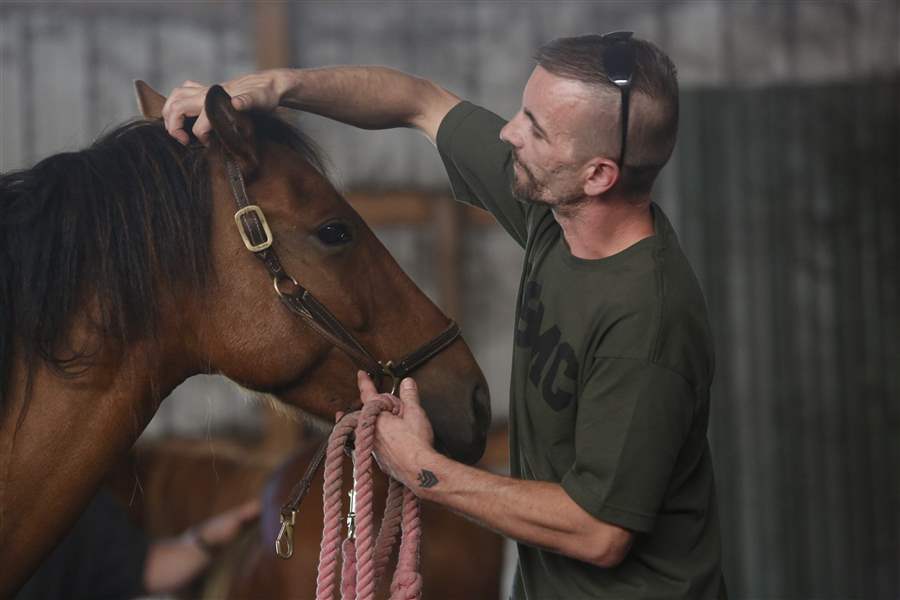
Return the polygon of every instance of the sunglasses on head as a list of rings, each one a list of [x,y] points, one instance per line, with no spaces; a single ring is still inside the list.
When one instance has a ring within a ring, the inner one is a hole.
[[[610,82],[619,88],[621,100],[621,111],[620,115],[621,129],[621,149],[618,163],[621,171],[624,167],[628,124],[630,88],[635,64],[635,51],[631,39],[634,32],[616,31],[601,36],[604,46],[602,57],[604,69]]]

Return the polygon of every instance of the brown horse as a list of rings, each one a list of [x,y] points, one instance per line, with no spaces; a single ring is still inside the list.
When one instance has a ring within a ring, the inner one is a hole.
[[[0,598],[12,594],[82,511],[108,467],[128,450],[166,395],[192,374],[218,372],[247,387],[273,394],[285,402],[326,420],[358,403],[353,362],[282,305],[262,262],[246,249],[234,220],[235,201],[224,158],[231,157],[246,184],[247,194],[266,214],[284,269],[309,289],[372,355],[386,359],[406,355],[446,329],[449,321],[409,280],[366,226],[325,177],[315,150],[304,136],[271,115],[236,113],[224,89],[212,88],[205,103],[215,131],[209,146],[179,144],[167,135],[158,117],[165,98],[141,85],[138,96],[146,119],[115,128],[86,150],[50,156],[32,168],[0,176],[0,458]],[[482,452],[490,416],[485,381],[465,343],[458,340],[415,373],[440,446],[459,459],[474,462]]]

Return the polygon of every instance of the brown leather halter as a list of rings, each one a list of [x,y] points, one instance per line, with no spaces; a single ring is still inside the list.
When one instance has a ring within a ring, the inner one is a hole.
[[[313,330],[342,351],[361,369],[378,381],[384,376],[391,377],[391,393],[396,394],[400,380],[451,345],[460,335],[459,327],[454,321],[439,335],[416,350],[396,361],[380,361],[374,358],[340,321],[304,287],[286,272],[273,246],[273,236],[264,214],[259,206],[251,203],[247,195],[244,179],[236,162],[226,154],[225,165],[232,193],[238,209],[234,218],[245,247],[259,258],[266,267],[272,279],[275,292],[289,310],[304,320]],[[298,506],[310,487],[311,481],[324,456],[327,444],[323,444],[314,457],[302,479],[291,492],[292,500],[281,508],[281,529],[275,544],[278,557],[289,558],[293,551],[293,527]]]

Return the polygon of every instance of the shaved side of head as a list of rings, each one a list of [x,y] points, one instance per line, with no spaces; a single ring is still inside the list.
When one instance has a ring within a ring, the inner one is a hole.
[[[633,38],[635,53],[635,69],[632,79],[627,138],[627,153],[620,188],[625,195],[648,194],[658,174],[670,157],[676,143],[678,124],[678,94],[677,71],[670,58],[653,43]],[[584,152],[585,157],[593,155],[617,158],[620,146],[620,93],[617,87],[609,81],[602,60],[603,52],[606,42],[600,34],[565,38],[559,38],[544,45],[537,51],[535,58],[539,65],[555,75],[580,81],[593,91],[595,102],[591,110],[585,111],[586,118],[578,142],[579,153]]]

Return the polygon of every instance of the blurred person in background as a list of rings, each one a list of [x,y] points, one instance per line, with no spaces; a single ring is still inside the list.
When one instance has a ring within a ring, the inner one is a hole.
[[[553,40],[536,51],[536,65],[523,91],[521,108],[509,122],[430,81],[384,67],[344,67],[267,70],[223,83],[237,110],[272,110],[280,106],[311,112],[365,129],[416,128],[437,146],[457,199],[489,211],[525,251],[515,325],[510,405],[511,477],[498,476],[453,461],[432,450],[432,430],[420,406],[414,380],[401,384],[402,415],[380,415],[376,453],[382,467],[422,497],[453,509],[518,542],[518,566],[513,589],[513,598],[724,598],[719,526],[707,431],[714,355],[704,296],[666,215],[651,199],[652,185],[675,147],[678,121],[678,87],[675,67],[669,57],[652,43],[619,32]],[[189,80],[169,94],[163,113],[166,128],[178,141],[210,143],[210,124],[203,110],[207,86]],[[372,381],[362,372],[358,381],[363,402],[377,394]]]
[[[16,600],[123,600],[151,595],[166,595],[180,591],[206,570],[217,550],[235,539],[245,526],[259,515],[259,502],[254,500],[224,512],[192,527],[179,536],[151,541],[131,520],[124,506],[106,490],[101,489],[69,532],[41,565],[15,597]]]

